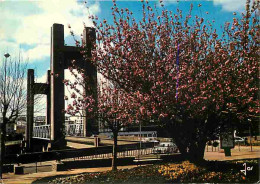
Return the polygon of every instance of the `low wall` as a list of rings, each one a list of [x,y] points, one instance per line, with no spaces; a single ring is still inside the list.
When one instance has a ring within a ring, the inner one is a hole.
[[[65,171],[70,169],[85,168],[107,167],[111,167],[112,163],[112,158],[108,158],[110,159],[98,159],[88,160],[68,161],[64,161],[60,163],[55,164],[54,169],[54,170],[59,171]],[[180,161],[184,159],[179,152],[178,154],[170,155],[160,155],[158,159],[159,160],[154,159],[145,159],[141,161],[143,162],[138,162],[135,157],[131,157],[119,158],[117,160],[117,165],[120,166],[132,165],[147,164],[152,164],[160,162],[172,162]]]
[[[100,159],[86,160],[70,161],[66,161],[59,163],[57,163],[54,167],[55,170],[56,168],[56,171],[63,171],[71,169],[82,168],[106,167],[110,167],[112,164],[112,160],[111,158],[109,159]],[[118,166],[132,165],[134,164],[133,159],[134,161],[135,157],[127,157],[125,158],[118,158],[117,160]]]
[[[3,165],[3,173],[13,173],[14,171],[14,165],[12,164],[10,165]]]

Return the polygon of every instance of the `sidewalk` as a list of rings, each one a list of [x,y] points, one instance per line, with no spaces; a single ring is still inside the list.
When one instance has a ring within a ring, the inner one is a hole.
[[[36,180],[41,178],[59,175],[70,175],[83,173],[88,172],[102,172],[106,171],[111,170],[111,167],[101,167],[99,168],[90,168],[78,169],[74,169],[67,171],[58,171],[45,172],[28,174],[20,175],[15,175],[12,173],[4,174],[3,177],[2,183],[9,184],[24,184],[31,183]],[[203,157],[207,160],[232,160],[243,159],[256,158],[260,158],[260,146],[255,146],[254,145],[252,153],[250,150],[250,146],[240,146],[240,152],[237,146],[231,151],[231,156],[229,157],[225,157],[223,150],[215,151],[211,152],[211,148],[209,148],[209,152],[205,151],[205,157]],[[123,169],[137,167],[136,165],[133,165],[129,166],[118,166],[118,169]]]
[[[250,146],[240,146],[240,152],[238,146],[237,146],[233,149],[231,149],[231,156],[227,157],[225,157],[224,150],[221,149],[216,151],[211,152],[211,147],[209,147],[208,152],[206,150],[204,156],[205,160],[216,160],[220,161],[227,160],[232,160],[245,159],[260,158],[260,146],[253,146],[252,153]]]

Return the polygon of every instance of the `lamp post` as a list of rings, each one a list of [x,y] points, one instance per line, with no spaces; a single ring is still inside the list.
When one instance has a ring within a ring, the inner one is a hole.
[[[141,132],[142,134],[141,125],[141,120],[140,123],[139,131],[140,135],[140,151],[139,155],[141,156],[141,151],[142,143],[141,145],[142,141],[142,136]]]
[[[11,54],[7,53],[3,55],[6,57],[7,60],[7,58],[11,56],[9,55]]]
[[[4,82],[6,83],[6,63],[7,63],[7,58],[10,57],[10,54],[9,53],[5,53],[4,56],[5,57],[5,62],[4,62],[4,70],[5,70],[5,73],[4,72],[5,76],[4,76],[5,77],[5,81]],[[4,85],[5,85],[5,84]],[[4,86],[5,87],[5,86]]]
[[[249,127],[250,141],[250,147],[251,153],[253,151],[252,148],[252,139],[251,141],[252,137],[251,126],[252,126],[250,117],[248,120],[249,122]]]
[[[5,127],[6,120],[4,119],[6,118],[4,114],[2,118],[2,121],[0,127],[0,179],[2,179],[3,167],[4,151],[5,147],[4,134],[3,134]],[[7,79],[6,70],[7,70],[6,66],[7,60],[10,56],[10,55],[11,54],[8,53],[4,54],[5,59],[4,62],[4,82],[3,86],[4,90],[3,93],[4,91],[4,106],[6,102],[5,103],[6,97],[5,99],[6,87],[6,77]]]

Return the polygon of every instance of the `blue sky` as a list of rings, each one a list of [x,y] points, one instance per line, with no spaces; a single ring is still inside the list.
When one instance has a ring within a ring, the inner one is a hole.
[[[83,1],[71,0],[0,0],[0,52],[1,56],[8,51],[13,58],[18,55],[19,50],[20,50],[24,59],[29,61],[29,67],[35,69],[39,81],[45,81],[46,72],[49,68],[50,60],[50,29],[53,23],[60,23],[65,25],[65,42],[69,45],[74,44],[66,24],[71,24],[72,27],[76,34],[81,34],[83,27],[83,22],[85,22],[87,26],[92,26],[91,22],[88,18],[89,13],[97,15],[101,19],[105,18],[109,21],[112,19],[111,14],[112,1],[88,1],[89,11],[85,8],[86,6]],[[191,3],[195,4],[193,14],[201,15],[207,20],[216,20],[214,27],[218,29],[227,21],[231,22],[233,17],[233,12],[240,12],[244,11],[245,3],[246,0],[222,0],[200,1],[189,1],[179,0],[179,3],[174,0],[164,2],[167,9],[175,11],[178,6],[184,13],[188,11]],[[129,8],[137,19],[141,17],[141,4],[137,1],[124,1],[122,0],[117,2],[120,8]],[[151,4],[157,4],[159,1],[151,1]],[[202,7],[198,8],[197,4],[202,4]],[[0,63],[5,57],[0,57],[1,58]],[[209,14],[204,13],[209,11]]]

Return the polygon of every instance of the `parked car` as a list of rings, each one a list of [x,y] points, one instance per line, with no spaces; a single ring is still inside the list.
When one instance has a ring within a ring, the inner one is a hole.
[[[241,137],[234,137],[235,143],[245,143],[245,139]]]
[[[178,149],[175,143],[171,142],[160,142],[159,145],[154,147],[153,152],[154,153],[177,153],[178,151]]]
[[[213,143],[217,142],[216,143],[220,144],[220,140],[216,139],[217,140],[210,140],[206,143],[208,146],[212,146],[213,144]]]
[[[150,142],[159,143],[159,142],[156,137],[147,137],[143,139],[142,138],[142,142]]]

